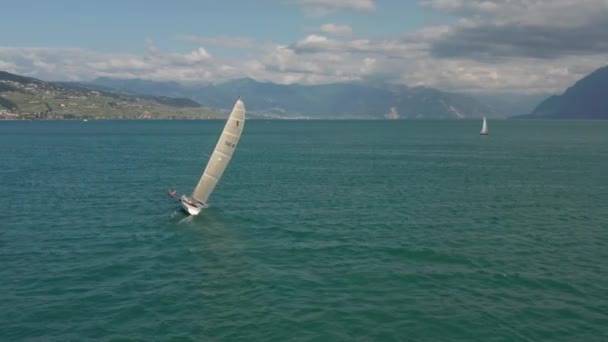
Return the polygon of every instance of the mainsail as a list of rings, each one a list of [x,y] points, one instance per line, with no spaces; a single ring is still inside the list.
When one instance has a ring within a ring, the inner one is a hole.
[[[483,135],[487,135],[488,133],[487,122],[485,117],[483,117],[483,121],[482,128],[480,134]]]
[[[232,157],[241,136],[245,120],[245,109],[244,104],[239,97],[229,117],[212,154],[200,179],[191,196],[191,198],[201,203],[205,204],[225,170]]]

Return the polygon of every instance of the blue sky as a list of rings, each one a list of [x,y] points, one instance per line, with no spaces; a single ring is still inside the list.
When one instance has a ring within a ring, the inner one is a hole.
[[[196,1],[192,0],[180,0],[169,2],[134,0],[86,1],[65,0],[61,1],[17,1],[3,5],[10,10],[1,21],[0,41],[9,46],[79,47],[111,52],[137,52],[145,48],[144,39],[150,38],[168,48],[185,50],[190,46],[173,38],[180,35],[221,36],[235,36],[251,38],[257,41],[288,44],[301,38],[303,34],[328,22],[348,24],[358,36],[367,37],[402,34],[430,25],[444,24],[454,21],[454,17],[422,7],[414,1],[385,1],[376,3],[373,16],[367,11],[346,11],[332,10],[323,15],[314,13],[314,6],[305,6],[289,0],[259,0],[255,1],[219,0]]]
[[[220,82],[231,78],[248,77],[271,82],[312,84],[371,79],[411,85],[432,86],[447,90],[478,92],[513,92],[536,93],[557,92],[589,72],[608,63],[608,0],[313,0],[194,0],[158,1],[129,0],[86,1],[58,0],[54,1],[4,1],[0,31],[0,69],[49,80],[89,80],[99,76],[197,82]]]

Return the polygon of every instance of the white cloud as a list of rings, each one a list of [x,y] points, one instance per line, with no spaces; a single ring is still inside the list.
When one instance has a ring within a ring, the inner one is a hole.
[[[367,39],[338,40],[312,34],[293,44],[291,48],[299,54],[312,54],[326,52],[331,52],[345,54],[369,55],[387,58],[403,58],[407,56],[412,57],[421,57],[425,56],[429,45],[423,42],[421,43],[416,35],[410,35],[403,39],[377,39],[375,40]]]
[[[377,66],[377,59],[372,57],[367,57],[363,59],[363,62],[360,68],[360,70],[361,74],[366,75],[373,73],[376,70]]]
[[[199,47],[198,49],[188,54],[180,56],[181,55],[175,55],[175,57],[179,58],[183,58],[186,62],[193,63],[201,62],[210,59],[211,57],[207,51],[202,47]]]
[[[152,66],[150,62],[142,58],[136,56],[126,55],[112,55],[107,58],[103,59],[95,59],[85,65],[95,70],[127,70],[131,71],[148,70]],[[37,60],[33,60],[34,64],[43,62]]]
[[[100,76],[123,78],[171,79],[173,76],[175,80],[194,79],[211,75],[200,71],[211,67],[213,60],[203,47],[186,54],[164,53],[158,50],[141,55],[131,54],[105,53],[75,48],[32,48],[0,47],[0,59],[13,68],[9,71],[24,75],[37,77],[47,80],[87,80]]]
[[[18,48],[0,47],[0,69],[48,80],[88,80],[101,76],[120,78],[140,78],[156,80],[193,81],[217,82],[234,78],[247,77],[269,82],[314,84],[356,80],[375,80],[406,84],[412,86],[430,86],[453,91],[536,93],[559,92],[598,67],[606,63],[606,55],[565,57],[540,63],[531,58],[516,58],[497,63],[489,63],[463,58],[433,58],[415,34],[400,40],[364,40],[358,39],[339,41],[316,35],[310,35],[292,46],[276,44],[262,46],[254,57],[243,59],[219,57],[210,58],[203,48],[186,54],[165,53],[157,49],[154,54],[116,54],[98,52],[82,49]]]
[[[430,0],[423,3],[429,8],[457,16],[459,20],[454,25],[430,26],[397,36],[369,38],[353,37],[351,26],[329,23],[317,28],[310,34],[289,44],[259,43],[240,37],[179,36],[178,39],[195,43],[199,46],[221,46],[242,50],[238,58],[215,54],[211,56],[205,48],[201,47],[187,53],[175,53],[160,50],[151,39],[146,39],[146,50],[140,54],[105,53],[82,49],[63,49],[0,47],[0,69],[50,80],[87,80],[100,76],[162,80],[217,82],[240,77],[251,77],[261,81],[312,84],[357,80],[370,80],[406,84],[410,86],[428,86],[453,91],[535,93],[560,92],[598,67],[608,64],[608,19],[604,28],[602,19],[608,8],[606,0],[582,0],[578,2],[562,0]],[[340,1],[304,0],[299,3],[308,7],[320,6],[333,11],[340,9],[371,11],[375,9],[373,1]]]
[[[341,25],[332,23],[328,23],[321,26],[319,30],[322,32],[338,36],[348,36],[352,35],[352,28],[348,25]]]
[[[1,60],[0,61],[0,70],[1,70],[14,73],[17,69],[17,65],[13,62],[9,62]]]

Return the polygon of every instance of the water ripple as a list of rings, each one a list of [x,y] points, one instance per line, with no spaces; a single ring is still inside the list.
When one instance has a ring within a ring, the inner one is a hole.
[[[0,197],[0,313],[0,340],[284,340],[307,341],[498,340],[535,341],[540,340],[599,341],[608,339],[608,297],[605,261],[608,257],[608,177],[607,170],[608,140],[604,123],[497,121],[489,140],[478,137],[478,122],[457,121],[350,122],[251,122],[235,157],[205,213],[188,220],[165,195],[167,186],[187,192],[202,170],[205,150],[212,147],[222,122],[89,122],[85,127],[75,122],[0,123],[0,191],[9,196]],[[201,146],[201,150],[184,150],[182,146]]]

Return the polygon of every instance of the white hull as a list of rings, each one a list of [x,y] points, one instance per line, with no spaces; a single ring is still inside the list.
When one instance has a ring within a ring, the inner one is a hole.
[[[194,205],[188,202],[184,195],[180,198],[180,202],[185,212],[191,215],[195,216],[199,214],[203,207],[202,206]]]

